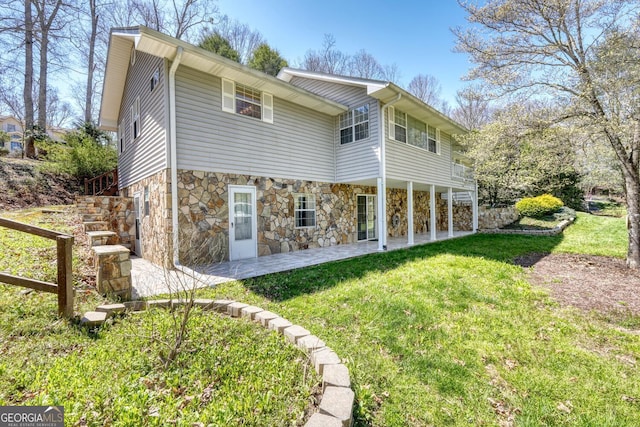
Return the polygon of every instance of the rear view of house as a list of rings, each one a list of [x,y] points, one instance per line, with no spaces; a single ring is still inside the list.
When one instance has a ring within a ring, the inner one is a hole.
[[[377,240],[380,251],[385,249],[388,236],[405,236],[411,244],[416,233],[427,233],[435,240],[437,231],[475,230],[477,220],[476,185],[470,172],[470,160],[460,153],[453,136],[467,130],[393,83],[324,74],[286,68],[275,78],[144,27],[114,29],[111,34],[100,119],[101,128],[118,132],[120,193],[134,198],[137,230],[134,248],[138,254],[158,264],[177,262],[188,264],[247,258],[312,248]]]

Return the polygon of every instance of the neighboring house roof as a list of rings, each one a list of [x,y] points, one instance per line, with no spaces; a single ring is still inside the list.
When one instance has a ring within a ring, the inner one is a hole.
[[[174,59],[180,46],[184,50],[180,64],[243,84],[271,94],[278,98],[327,114],[336,115],[347,110],[345,106],[284,82],[274,77],[250,68],[211,52],[143,26],[126,28],[114,28],[111,32],[100,112],[100,127],[107,130],[116,131],[120,108],[125,86],[127,69],[129,64],[132,46],[138,51],[170,60]]]
[[[450,134],[454,134],[469,133],[466,128],[424,102],[412,94],[391,82],[330,74],[290,68],[284,68],[279,72],[278,77],[284,81],[289,82],[295,77],[299,77],[366,88],[368,95],[384,103],[390,102],[397,98],[398,94],[401,94],[400,100],[393,104],[395,107],[412,116],[422,121],[430,124]]]

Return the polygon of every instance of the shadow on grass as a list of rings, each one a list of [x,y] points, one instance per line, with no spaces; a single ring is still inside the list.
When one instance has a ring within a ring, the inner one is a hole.
[[[478,257],[512,264],[515,258],[530,253],[546,254],[551,252],[563,239],[562,235],[548,237],[492,234],[476,234],[470,236],[422,245],[400,250],[374,254],[268,275],[241,281],[243,286],[253,292],[275,302],[281,302],[305,294],[310,294],[334,287],[343,281],[361,278],[372,272],[385,272],[399,267],[406,263],[443,254],[467,257]]]

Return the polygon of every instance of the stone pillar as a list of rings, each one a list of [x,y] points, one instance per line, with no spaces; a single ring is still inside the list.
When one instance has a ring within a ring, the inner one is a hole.
[[[131,299],[132,286],[131,275],[131,263],[129,255],[129,249],[120,245],[109,245],[107,246],[97,246],[92,248],[94,255],[94,265],[97,271],[96,276],[96,284],[98,292],[102,294],[109,294],[117,296],[123,300],[127,300]]]
[[[413,208],[414,210],[413,201],[413,182],[408,180],[407,185],[407,208],[408,210],[407,215],[408,227],[407,231],[408,239],[408,245],[414,245],[414,231]]]
[[[454,236],[453,221],[453,192],[451,187],[449,187],[448,190],[448,237],[451,237],[450,238]]]
[[[431,184],[430,187],[430,240],[435,241],[437,238],[437,233],[436,210],[436,198],[435,185]]]

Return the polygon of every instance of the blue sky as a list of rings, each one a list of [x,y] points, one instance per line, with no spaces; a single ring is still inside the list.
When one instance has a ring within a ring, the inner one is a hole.
[[[456,92],[467,84],[460,79],[470,67],[466,54],[453,53],[455,38],[449,29],[453,27],[466,25],[465,14],[455,0],[427,0],[406,2],[331,0],[218,0],[219,11],[261,32],[271,46],[277,48],[283,57],[293,64],[300,62],[308,49],[320,49],[325,34],[332,34],[336,40],[336,48],[351,55],[362,48],[371,54],[383,65],[396,64],[401,72],[401,84],[406,86],[416,74],[431,74],[441,82],[443,98],[453,106]]]

